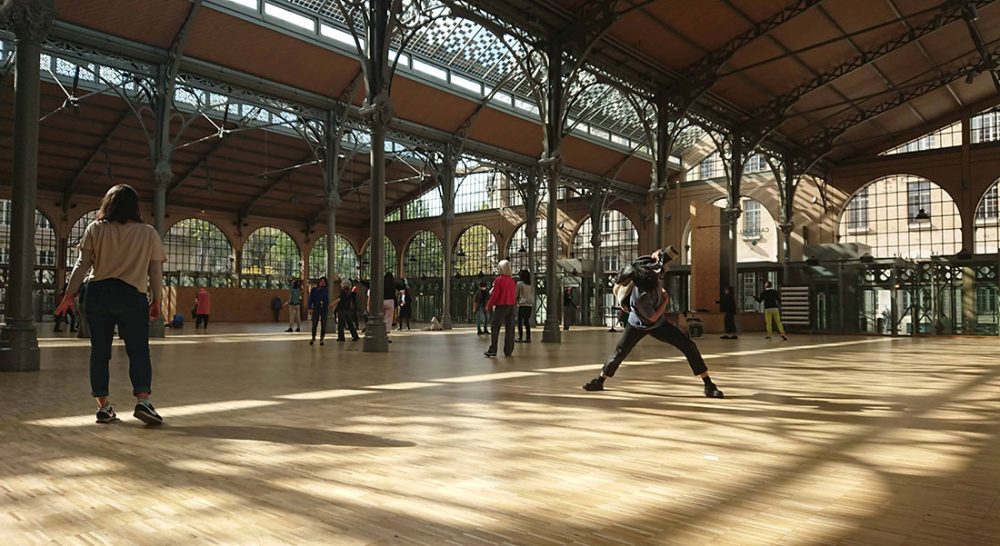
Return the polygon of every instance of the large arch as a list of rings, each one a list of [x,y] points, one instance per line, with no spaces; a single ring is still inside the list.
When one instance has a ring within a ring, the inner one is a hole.
[[[842,243],[860,243],[871,247],[871,255],[877,258],[925,259],[935,255],[951,255],[960,251],[962,242],[962,221],[958,208],[949,193],[935,183],[925,178],[906,174],[897,174],[874,180],[863,186],[847,201],[838,220],[838,240]]]
[[[534,251],[535,259],[535,264],[529,263],[527,247],[528,247],[528,240],[526,231],[527,221],[521,224],[514,232],[509,241],[506,254],[511,263],[514,273],[526,268],[534,277],[544,275],[546,268],[546,251],[545,238],[547,234],[547,220],[539,216],[536,220],[536,234]]]
[[[455,269],[456,275],[465,276],[481,276],[493,274],[498,258],[498,246],[494,234],[485,226],[481,224],[475,224],[465,229],[461,234],[452,255],[455,262]]]
[[[603,211],[601,218],[601,251],[600,258],[605,272],[615,272],[638,256],[638,232],[634,223],[623,212],[613,209]],[[579,226],[573,240],[573,251],[575,256],[580,259],[595,260],[592,243],[593,229],[592,219],[588,216]]]
[[[198,218],[185,218],[175,223],[167,232],[164,242],[167,258],[164,264],[164,283],[172,286],[223,287],[233,287],[234,258],[233,247],[221,228],[212,222]]]
[[[384,239],[384,263],[386,271],[390,271],[397,277],[399,273],[398,268],[398,255],[395,246],[387,236]],[[365,277],[370,273],[371,253],[371,240],[369,239],[365,246],[361,256],[361,263],[360,265],[361,277]]]
[[[286,288],[290,280],[301,277],[301,253],[293,238],[286,232],[279,228],[265,225],[251,233],[242,248],[241,281],[241,288],[267,288],[271,289]]]
[[[58,238],[56,234],[54,224],[42,210],[35,209],[35,233],[34,237],[35,257],[33,268],[33,304],[35,320],[51,317],[55,302],[55,274]],[[10,230],[13,211],[10,200],[0,199],[0,314],[5,313],[6,291],[9,277],[10,259]]]
[[[346,278],[358,278],[359,272],[359,264],[358,255],[351,243],[342,234],[334,234],[335,257],[334,264],[335,269],[334,274]],[[313,245],[309,255],[309,273],[313,279],[329,275],[327,268],[327,235],[322,235]]]
[[[86,212],[78,218],[71,228],[69,234],[67,242],[66,265],[69,269],[73,267],[78,257],[78,248],[87,227],[91,223],[96,220],[98,210],[94,209]]]
[[[1000,185],[1000,179],[998,179],[982,194],[976,209],[974,219],[974,252],[978,254],[990,254],[1000,252],[1000,214],[998,214],[998,185]]]
[[[407,245],[404,255],[404,267],[406,276],[410,278],[442,278],[445,258],[442,241],[433,233],[426,230],[422,230],[415,233]]]

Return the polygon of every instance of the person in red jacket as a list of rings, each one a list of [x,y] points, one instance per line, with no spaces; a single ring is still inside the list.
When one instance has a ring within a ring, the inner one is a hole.
[[[512,266],[508,260],[501,260],[498,265],[498,275],[494,281],[490,297],[486,305],[486,312],[492,312],[491,344],[484,354],[487,358],[497,356],[497,347],[500,324],[504,325],[504,355],[510,357],[514,348],[514,331],[516,311],[516,286],[512,274]]]

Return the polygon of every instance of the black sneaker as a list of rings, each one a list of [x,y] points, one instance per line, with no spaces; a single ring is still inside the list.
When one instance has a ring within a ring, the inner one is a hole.
[[[134,417],[142,421],[148,425],[159,425],[163,423],[163,419],[156,411],[150,402],[146,401],[141,401],[136,404],[134,411]]]
[[[497,356],[497,352],[495,352],[487,351],[483,353],[485,357],[489,358],[491,357],[495,357]]]
[[[713,383],[712,385],[705,385],[705,396],[711,398],[716,398],[720,399],[725,398],[724,393],[716,387]]]
[[[106,424],[114,422],[119,420],[115,412],[110,404],[105,407],[99,409],[96,414],[96,422],[100,424]]]
[[[293,330],[292,328],[289,328],[285,330],[286,333],[290,333],[294,331]]]
[[[771,338],[771,336],[765,336],[764,340],[765,339],[766,340],[770,340]]]
[[[781,337],[783,341],[788,341],[788,338],[783,334],[782,333]]]
[[[604,391],[604,379],[598,376],[592,379],[581,388],[587,391]]]
[[[299,330],[301,329],[297,328],[294,331],[297,333],[301,331]]]

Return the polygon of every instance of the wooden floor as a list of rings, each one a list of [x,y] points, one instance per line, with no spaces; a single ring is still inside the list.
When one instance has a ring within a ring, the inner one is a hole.
[[[749,336],[734,343],[706,338],[700,344],[726,400],[704,399],[701,384],[673,349],[650,339],[643,342],[603,394],[581,391],[617,338],[597,329],[573,329],[560,345],[518,345],[514,358],[484,359],[485,341],[470,330],[394,335],[389,355],[363,354],[359,342],[308,347],[306,334],[285,334],[271,325],[219,326],[208,335],[176,335],[154,344],[154,401],[169,424],[153,430],[132,419],[124,349],[116,346],[111,389],[123,422],[110,426],[95,425],[86,372],[88,348],[76,339],[44,339],[42,373],[0,375],[0,544],[533,544],[941,544],[1000,544],[1000,341],[993,339],[917,339],[794,337],[786,344]]]

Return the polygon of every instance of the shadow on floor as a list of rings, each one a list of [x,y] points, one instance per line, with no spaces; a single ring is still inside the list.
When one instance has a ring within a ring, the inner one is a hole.
[[[393,440],[371,435],[318,429],[271,426],[171,426],[163,427],[163,432],[170,434],[180,434],[195,437],[214,439],[246,440],[295,445],[322,445],[372,447],[413,447],[418,445],[414,442]]]
[[[905,411],[905,405],[887,403],[883,404],[853,403],[834,402],[818,398],[810,398],[764,393],[758,393],[748,397],[754,400],[782,405],[800,406],[811,407],[824,411],[847,412],[859,412],[877,410]]]

